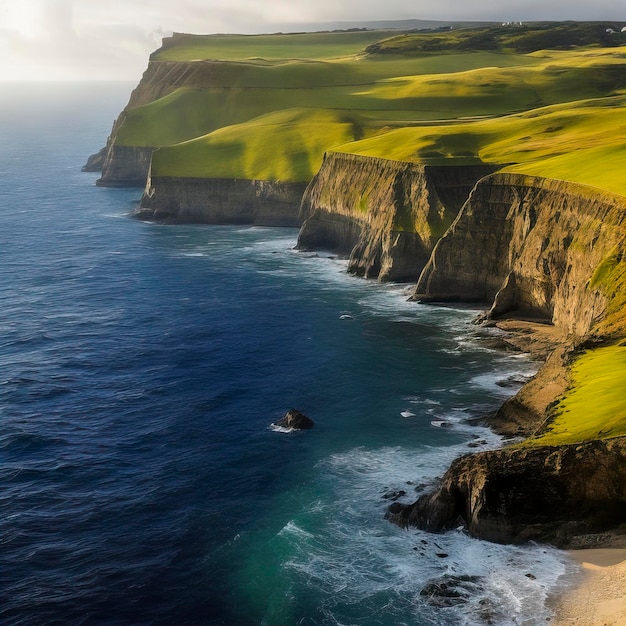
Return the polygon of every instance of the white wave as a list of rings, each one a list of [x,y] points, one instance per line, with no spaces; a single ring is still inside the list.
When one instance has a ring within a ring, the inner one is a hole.
[[[269,429],[270,430],[277,433],[288,434],[293,432],[297,429],[285,427],[275,424],[270,424]]]
[[[441,420],[434,420],[430,422],[432,426],[440,428],[447,427],[451,426],[451,423],[449,421]]]
[[[406,503],[417,499],[416,485],[432,482],[459,453],[466,451],[463,445],[446,448],[407,449],[398,447],[373,449],[357,448],[334,454],[317,464],[317,477],[331,493],[296,519],[290,521],[278,534],[290,544],[290,557],[285,566],[295,576],[300,576],[315,596],[328,598],[322,605],[329,623],[350,623],[351,607],[357,606],[371,613],[371,623],[411,624],[411,613],[418,624],[475,626],[486,623],[502,626],[543,624],[551,617],[545,601],[568,571],[567,559],[559,551],[543,546],[503,546],[474,539],[459,531],[433,535],[415,529],[403,530],[384,520],[383,513],[389,502],[381,496],[394,489]],[[445,576],[458,581],[463,597],[458,606],[438,607],[422,592],[428,584]],[[484,621],[487,613],[491,622]]]

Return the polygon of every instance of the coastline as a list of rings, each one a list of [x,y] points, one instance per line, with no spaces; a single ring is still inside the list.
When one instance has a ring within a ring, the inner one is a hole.
[[[574,585],[552,600],[556,617],[551,622],[552,626],[626,626],[626,548],[606,548],[604,549],[588,549],[567,551],[568,556],[581,567],[572,581]]]

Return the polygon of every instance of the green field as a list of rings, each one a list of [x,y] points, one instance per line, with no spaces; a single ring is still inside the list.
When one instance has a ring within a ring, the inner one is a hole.
[[[377,120],[398,123],[457,117],[464,112],[454,100],[437,97],[426,100],[422,98],[393,98],[372,91],[380,81],[407,74],[432,75],[471,70],[488,66],[507,67],[536,63],[535,59],[522,56],[483,52],[405,59],[385,58],[380,60],[367,58],[331,61],[313,60],[293,60],[271,65],[254,62],[222,62],[213,64],[210,85],[182,87],[165,97],[127,112],[116,138],[119,145],[161,147],[200,136],[232,124],[239,124],[271,112],[302,107],[363,112]],[[520,109],[519,105],[503,92],[501,99],[493,103],[489,112],[501,113]]]
[[[245,124],[229,126],[202,137],[172,146],[160,148],[152,156],[152,176],[164,176],[214,178],[234,178],[306,182],[311,179],[321,165],[324,151],[330,147],[354,140],[375,131],[374,127],[356,113],[320,110],[293,109],[265,115]]]
[[[363,54],[367,46],[390,36],[392,31],[359,31],[304,33],[292,34],[248,35],[227,34],[205,35],[179,35],[171,40],[164,40],[164,47],[151,56],[151,60],[166,61],[222,60],[237,61],[243,60],[272,61],[290,59],[329,59]]]
[[[306,181],[314,175],[326,151],[332,150],[432,164],[494,163],[511,171],[573,181],[626,195],[623,173],[626,162],[626,52],[621,33],[608,34],[600,24],[565,23],[423,32],[390,37],[388,31],[327,32],[310,34],[175,36],[152,56],[152,61],[208,62],[202,84],[185,84],[168,95],[149,104],[126,111],[115,140],[118,145],[156,147],[152,175]]]
[[[526,440],[521,446],[558,445],[583,442],[587,440],[626,436],[626,346],[611,346],[588,351],[576,359],[571,368],[572,383],[570,388],[559,402],[554,411],[554,418],[545,434]]]
[[[435,165],[480,163],[511,164],[503,170],[570,181],[594,186],[626,196],[626,178],[623,174],[626,163],[626,95],[546,107],[526,113],[462,124],[430,127],[396,129],[380,136],[338,147],[338,151]]]

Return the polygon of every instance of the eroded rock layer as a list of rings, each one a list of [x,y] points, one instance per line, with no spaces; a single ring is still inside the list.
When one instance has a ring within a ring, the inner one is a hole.
[[[300,249],[329,249],[350,256],[349,271],[358,275],[386,280],[415,280],[426,263],[435,244],[452,222],[477,180],[494,170],[489,166],[451,167],[434,167],[404,162],[331,152],[325,157],[323,165],[305,192],[302,203],[301,214],[303,225],[297,242]]]
[[[299,216],[300,201],[305,187],[305,183],[277,183],[265,181],[221,179],[204,179],[159,177],[149,179],[136,216],[142,219],[173,223],[244,224],[251,224],[265,226],[283,226],[296,227],[300,225]]]
[[[491,306],[490,317],[497,318],[508,313],[545,320],[580,338],[588,333],[606,310],[606,297],[601,289],[591,287],[590,282],[595,272],[616,247],[623,246],[626,233],[626,198],[594,188],[566,182],[508,173],[497,173],[482,179],[471,194],[463,210],[436,247],[418,282],[414,297],[419,300],[436,301],[462,300],[484,302]]]

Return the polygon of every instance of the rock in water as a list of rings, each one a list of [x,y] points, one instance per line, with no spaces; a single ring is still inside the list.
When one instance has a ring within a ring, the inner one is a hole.
[[[314,422],[304,414],[297,410],[292,408],[287,412],[283,418],[274,423],[274,425],[284,428],[288,428],[298,430],[313,428]]]

